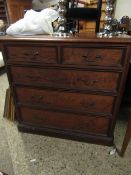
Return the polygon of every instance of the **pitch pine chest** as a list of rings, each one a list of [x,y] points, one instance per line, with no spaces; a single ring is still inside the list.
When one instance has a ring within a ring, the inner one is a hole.
[[[27,132],[39,133],[58,137],[67,138],[94,143],[106,145],[113,145],[113,135],[120,104],[125,85],[131,52],[131,39],[120,38],[104,39],[99,39],[91,35],[86,36],[80,36],[65,38],[60,38],[49,36],[28,36],[24,37],[18,36],[16,37],[4,36],[0,38],[0,45],[3,53],[12,94],[14,99],[19,130]]]

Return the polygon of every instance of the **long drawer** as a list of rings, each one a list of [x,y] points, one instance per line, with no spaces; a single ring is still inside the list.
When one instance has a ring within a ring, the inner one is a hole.
[[[78,111],[84,111],[96,113],[102,113],[109,114],[113,112],[113,107],[115,99],[115,97],[111,96],[100,95],[88,94],[72,92],[64,91],[60,91],[44,89],[39,89],[24,87],[15,87],[15,90],[18,103],[26,104],[30,104],[37,105],[44,107],[56,108],[58,110],[67,109],[65,110]]]
[[[71,70],[53,69],[39,68],[19,67],[13,67],[13,65],[10,69],[13,80],[13,82],[17,83],[26,84],[43,85],[55,87],[73,89],[88,90],[88,89],[92,90],[96,90],[116,92],[118,90],[120,78],[120,73],[116,72],[111,72],[95,71],[91,71],[79,70],[79,71]]]
[[[72,114],[68,115],[68,113],[54,112],[49,111],[45,110],[34,109],[23,107],[19,107],[20,117],[21,123],[29,125],[33,125],[35,126],[45,128],[43,127],[59,129],[69,131],[71,130],[77,132],[93,133],[107,135],[109,127],[110,121],[110,119],[109,118],[101,117],[96,117],[89,115],[80,115]]]
[[[7,59],[10,59],[10,61],[15,61],[19,62],[20,61],[34,63],[32,62],[47,63],[53,64],[57,63],[57,59],[58,55],[57,51],[57,47],[53,46],[46,47],[44,46],[27,46],[19,45],[21,46],[17,45],[19,46],[7,46],[6,49],[7,55]]]
[[[63,57],[62,63],[65,64],[77,65],[81,65],[88,66],[86,65],[101,66],[110,66],[121,67],[123,62],[122,58],[123,60],[124,49],[120,48],[103,48],[97,47],[99,48],[81,47],[63,47],[62,53]]]

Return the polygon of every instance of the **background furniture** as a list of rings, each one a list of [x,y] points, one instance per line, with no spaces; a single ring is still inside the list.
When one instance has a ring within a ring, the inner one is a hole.
[[[6,23],[8,24],[9,22],[7,10],[6,1],[4,0],[0,0],[0,19],[1,19]]]
[[[127,123],[127,127],[123,142],[121,150],[119,152],[120,156],[124,156],[126,149],[128,145],[129,141],[131,137],[131,84],[130,82],[131,78],[130,80],[131,76],[131,65],[130,63],[127,79],[125,89],[122,100],[121,109],[122,114],[121,118],[124,120],[125,118],[128,122]]]
[[[96,23],[95,32],[99,32],[99,27],[100,23],[101,13],[102,0],[97,0],[97,6],[93,8],[92,6],[92,8],[86,7],[73,7],[73,4],[71,8],[69,8],[69,5],[67,5],[66,18],[70,20],[72,19],[76,21],[78,21],[78,32],[79,30],[79,20],[91,21],[95,21]]]
[[[65,138],[69,138],[88,142],[106,145],[113,145],[113,134],[117,116],[119,112],[119,108],[127,75],[130,57],[131,45],[131,40],[127,38],[98,39],[95,35],[85,35],[83,36],[64,38],[59,38],[48,36],[40,36],[12,37],[8,36],[0,38],[2,50],[7,68],[7,73],[13,97],[15,103],[16,113],[18,120],[18,127],[20,131],[39,133]]]
[[[23,18],[25,10],[31,9],[32,7],[31,0],[21,0],[23,1],[19,0],[6,0],[8,14],[9,16],[9,23],[11,24],[17,21],[22,18]]]
[[[128,118],[129,117],[126,131],[125,135],[122,146],[120,153],[121,156],[124,156],[126,149],[128,145],[129,141],[131,137],[131,107],[129,113],[129,114]]]
[[[80,29],[80,33],[93,32],[95,32],[96,27],[96,23],[95,20],[89,20],[91,21],[87,20],[87,22],[84,18],[84,21],[79,20],[81,21],[79,23]],[[42,10],[44,8],[49,7],[49,6],[54,4],[54,5],[59,1],[53,0],[55,1],[39,0],[33,0],[32,3],[33,8],[36,10]],[[104,19],[105,15],[106,1],[107,0],[102,0],[101,15],[99,28],[102,29],[103,29]],[[85,8],[89,8],[89,9],[93,8],[95,9],[97,8],[98,0],[91,0],[89,1],[87,2],[89,3],[84,3]],[[72,25],[72,20],[68,19],[68,22],[67,27],[69,26],[69,22],[71,22],[71,27]],[[68,1],[67,6],[68,8],[68,3],[71,1],[71,2],[75,0],[69,0]],[[115,0],[113,2],[114,8],[115,10]],[[83,1],[79,1],[80,3],[80,4],[84,2],[84,0]],[[72,6],[73,8],[73,3]]]
[[[80,23],[80,33],[93,32],[95,32],[96,25],[95,21],[83,21],[81,22]],[[103,30],[104,24],[105,12],[106,4],[106,0],[102,0],[101,14],[100,23],[99,27],[102,32]],[[88,0],[91,2],[87,4],[86,3],[85,7],[92,8],[96,8],[97,6],[97,0]],[[113,0],[113,7],[114,7],[112,16],[114,17],[115,8],[116,0]]]

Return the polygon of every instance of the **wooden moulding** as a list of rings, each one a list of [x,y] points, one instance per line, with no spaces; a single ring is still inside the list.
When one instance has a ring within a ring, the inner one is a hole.
[[[9,87],[6,91],[5,104],[4,108],[4,112],[3,117],[7,118],[9,120],[14,121],[15,119],[15,108],[12,96],[10,90],[10,89]]]

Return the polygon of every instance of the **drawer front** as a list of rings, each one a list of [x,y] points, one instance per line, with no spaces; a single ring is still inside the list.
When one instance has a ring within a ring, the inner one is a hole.
[[[80,65],[91,65],[96,66],[115,66],[119,67],[122,65],[122,61],[123,51],[125,50],[113,48],[110,49],[106,48],[65,48],[67,47],[63,48],[63,64]]]
[[[17,97],[18,102],[25,104],[31,104],[44,106],[52,108],[57,108],[57,110],[61,109],[65,109],[73,111],[79,111],[79,112],[83,111],[99,113],[112,113],[114,101],[115,98],[111,96],[94,95],[90,94],[77,93],[58,91],[43,89],[44,90],[30,88],[24,87],[16,87],[15,89]]]
[[[36,83],[36,84],[49,86],[53,87],[68,88],[75,89],[88,90],[100,90],[107,91],[116,92],[118,87],[120,74],[119,73],[107,72],[87,71],[80,71],[68,70],[48,69],[33,68],[19,67],[11,67],[11,72],[13,79],[14,82],[25,84],[32,84]]]
[[[108,130],[109,128],[110,120],[109,118],[101,117],[94,117],[86,115],[81,115],[62,113],[54,112],[43,110],[34,109],[22,107],[20,109],[20,119],[22,123],[31,125],[57,129],[66,130],[68,131],[69,130],[82,132],[89,133],[103,134],[107,135]]]
[[[55,47],[46,47],[36,46],[32,47],[34,46],[28,47],[30,46],[9,46],[5,49],[7,49],[8,58],[14,61],[35,62],[46,63],[57,63],[57,48]]]

